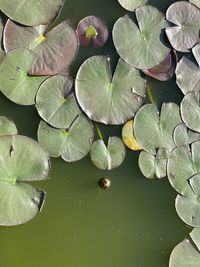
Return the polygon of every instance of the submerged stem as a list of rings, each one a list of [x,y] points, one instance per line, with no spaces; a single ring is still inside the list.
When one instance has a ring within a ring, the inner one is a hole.
[[[156,100],[155,100],[150,87],[147,87],[147,95],[150,103],[155,104],[156,102]]]
[[[96,124],[95,124],[98,135],[101,140],[103,140],[103,136],[101,131],[98,125]]]

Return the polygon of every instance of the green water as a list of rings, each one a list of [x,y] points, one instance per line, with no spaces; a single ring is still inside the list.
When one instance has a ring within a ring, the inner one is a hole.
[[[179,218],[175,212],[174,201],[176,194],[166,179],[159,181],[150,181],[144,178],[139,171],[137,163],[138,153],[128,151],[124,164],[119,168],[109,173],[97,170],[90,162],[89,156],[77,163],[66,163],[60,159],[52,160],[52,170],[50,180],[46,182],[35,183],[47,192],[47,198],[42,212],[33,220],[25,225],[9,228],[0,227],[0,267],[7,267],[117,267],[167,267],[169,256],[173,247],[183,239],[190,230]],[[83,1],[79,0],[67,1],[58,22],[64,19],[69,19],[74,26],[83,17],[91,14],[103,17],[111,29],[116,19],[126,13],[116,0],[104,0],[98,1],[87,0]],[[1,95],[0,100],[0,113],[13,119],[17,125],[20,133],[36,138],[37,128],[39,121],[39,117],[34,107],[21,107],[14,104]],[[148,79],[151,88],[159,105],[164,101],[175,101],[179,102],[182,96],[175,84],[174,80],[164,83]],[[110,38],[109,42],[103,49],[81,48],[78,56],[71,70],[73,77],[81,63],[89,56],[95,54],[111,54],[113,61],[117,58]],[[110,189],[106,191],[99,188],[97,183],[100,178],[105,176],[111,179],[112,185]],[[121,127],[106,127],[100,126],[106,139],[107,135],[120,134]],[[174,1],[167,1],[149,1],[153,5],[158,6],[160,10],[165,11],[168,5]]]

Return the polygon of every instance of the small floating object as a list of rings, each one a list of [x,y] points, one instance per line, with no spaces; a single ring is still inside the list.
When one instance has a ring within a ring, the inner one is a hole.
[[[108,189],[111,185],[111,181],[109,179],[105,178],[101,178],[98,183],[101,188],[104,189]]]
[[[77,31],[79,38],[80,44],[84,46],[90,45],[89,44],[91,40],[95,48],[103,46],[107,41],[109,33],[106,25],[101,18],[97,17],[91,15],[84,18],[79,22],[77,27]]]

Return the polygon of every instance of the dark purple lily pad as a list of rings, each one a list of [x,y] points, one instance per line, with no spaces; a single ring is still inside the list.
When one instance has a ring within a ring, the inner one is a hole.
[[[101,18],[97,17],[91,15],[84,18],[79,22],[77,27],[77,31],[79,38],[79,40],[81,45],[85,46],[89,45],[90,41],[92,41],[93,45],[95,48],[103,46],[106,42],[108,38],[109,32],[108,34],[108,29],[106,25],[102,20]]]
[[[73,60],[77,52],[78,46],[78,38],[76,32],[70,24],[66,20],[54,28],[50,31],[46,33],[47,26],[43,25],[32,27],[28,27],[22,26],[8,19],[4,31],[4,47],[6,52],[7,52],[16,48],[21,47],[27,48],[35,52],[37,56],[35,61],[29,73],[31,75],[54,75],[60,73],[64,70],[67,69]]]
[[[149,76],[161,81],[166,81],[172,78],[175,72],[177,62],[177,58],[176,53],[175,51],[171,51],[165,59],[164,61],[163,61],[158,65],[152,68],[147,70],[143,70],[144,73]]]

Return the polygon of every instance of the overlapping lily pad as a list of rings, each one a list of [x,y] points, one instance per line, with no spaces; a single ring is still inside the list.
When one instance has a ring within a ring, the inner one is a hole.
[[[35,103],[35,96],[40,85],[47,77],[30,77],[28,74],[29,71],[35,58],[35,54],[31,51],[24,48],[19,48],[13,50],[6,54],[2,61],[0,65],[0,89],[2,93],[6,96],[12,101],[18,104],[23,105],[31,105]]]
[[[0,136],[5,135],[15,135],[19,132],[18,131],[15,124],[14,123],[14,122],[7,118],[3,116],[0,116]]]
[[[198,66],[186,57],[183,57],[179,62],[177,65],[176,72],[176,80],[177,84],[183,93],[186,94],[189,92],[194,91],[199,91],[200,85],[200,70]]]
[[[119,137],[109,137],[107,145],[107,147],[103,140],[100,139],[94,142],[92,145],[90,153],[91,159],[95,166],[100,169],[105,170],[110,170],[115,168],[121,165],[125,157],[125,147],[122,141]]]
[[[148,69],[158,65],[166,58],[170,51],[170,49],[163,44],[163,30],[170,25],[165,21],[163,14],[158,11],[155,7],[149,6],[146,5],[138,8],[135,12],[138,24],[138,27],[130,17],[126,16],[119,18],[116,22],[113,29],[113,40],[117,51],[121,58],[129,64],[137,68],[142,69]]]
[[[90,118],[95,121],[107,124],[121,124],[132,118],[141,105],[142,105],[145,93],[145,80],[140,75],[139,71],[135,69],[120,59],[117,65],[112,78],[110,66],[110,59],[104,56],[93,56],[84,62],[77,73],[75,85],[76,96],[81,107],[88,116]]]
[[[126,122],[123,127],[122,130],[122,139],[125,145],[132,150],[141,150],[141,148],[138,144],[135,137],[134,133],[134,129],[133,124],[134,126],[134,122],[135,121],[131,120],[127,122]]]
[[[0,225],[10,226],[27,222],[37,214],[41,208],[44,198],[45,193],[42,191],[24,183],[24,182],[29,181],[44,180],[48,178],[49,170],[49,159],[47,154],[36,141],[26,137],[17,135],[11,136],[1,136],[0,139],[1,156],[0,167],[0,191],[1,195],[0,206]]]
[[[175,129],[173,134],[173,138],[174,142],[177,147],[180,146],[186,146],[196,141],[200,140],[200,133],[195,132],[188,129],[184,123],[180,123],[182,124],[178,124]]]
[[[144,5],[149,1],[147,0],[118,0],[122,7],[126,9],[126,10],[133,11],[137,8]]]
[[[200,43],[197,44],[197,45],[192,48],[192,52],[200,68]]]
[[[64,1],[65,0],[36,0],[38,1],[32,0],[23,0],[19,2],[18,0],[10,0],[8,1],[0,0],[0,10],[13,20],[18,22],[19,23],[29,26],[34,26],[42,24],[47,24],[52,20],[53,20],[59,11]]]
[[[190,234],[190,236],[192,240],[186,239],[179,244],[174,248],[170,257],[169,263],[169,267],[199,267],[200,257],[200,250],[199,252],[200,245],[199,238],[200,234],[200,230],[197,228],[195,228]]]
[[[181,121],[179,111],[179,107],[174,103],[163,103],[160,114],[155,104],[147,104],[140,108],[140,109],[136,115],[135,118],[134,130],[137,141],[142,148],[148,152],[155,155],[156,153],[156,149],[160,148],[164,148],[170,152],[175,146],[172,136],[174,129]]]
[[[141,171],[144,176],[151,179],[156,178],[162,178],[166,176],[167,169],[167,165],[168,153],[165,149],[160,148],[157,153],[156,156],[144,151],[141,152],[139,158],[139,167]]]
[[[197,141],[191,144],[191,148],[188,146],[183,146],[175,148],[172,152],[169,158],[167,166],[167,171],[169,180],[171,184],[175,189],[175,190],[181,194],[186,197],[194,197],[194,191],[192,187],[191,188],[190,180],[192,177],[200,172],[200,158],[199,154],[200,148],[200,141]]]
[[[0,19],[0,40],[2,45],[2,40],[3,30],[4,29],[3,24],[1,18]],[[1,62],[4,55],[4,49],[3,51],[2,46],[1,44],[0,46],[0,62]]]
[[[70,77],[61,75],[57,75],[49,78],[41,85],[37,94],[36,101],[36,107],[40,116],[48,123],[53,126],[57,128],[68,128],[77,116],[81,114],[81,110],[79,108],[77,103],[73,92],[71,92],[73,81]]]
[[[50,155],[52,157],[57,157],[61,156],[66,162],[71,162],[79,160],[88,154],[90,148],[93,141],[93,127],[90,121],[87,120],[83,115],[79,115],[71,124],[68,129],[58,129],[51,127],[47,124],[41,120],[38,130],[38,138],[39,142],[43,147]]]
[[[188,1],[200,8],[200,0],[190,0]]]
[[[106,42],[109,34],[107,26],[101,18],[94,16],[88,16],[84,18],[78,23],[77,30],[77,31],[79,38],[80,44],[84,46],[87,46],[92,41],[94,47],[99,47],[103,46]]]
[[[17,24],[10,20],[8,20],[5,27],[4,34],[4,45],[6,52],[19,47],[24,47],[34,51],[37,56],[30,69],[28,74],[35,75],[54,75],[59,73],[65,70],[70,65],[74,58],[77,52],[78,46],[78,39],[77,35],[75,31],[68,21],[63,22],[54,28],[50,31],[46,33],[46,26],[42,25],[35,27],[25,27],[21,25]]]
[[[178,1],[174,3],[168,8],[166,15],[167,20],[176,25],[166,29],[166,33],[171,44],[174,49],[181,52],[189,52],[189,51],[193,46],[199,42],[199,38],[200,18],[200,9],[190,3],[186,1]]]
[[[184,97],[181,103],[181,107],[180,108],[183,121],[184,121],[188,128],[195,131],[200,132],[200,107],[199,96],[199,92],[196,96],[195,92],[190,92]]]
[[[175,72],[176,67],[177,59],[176,55],[174,51],[172,51],[164,60],[163,62],[162,62],[158,65],[152,68],[147,70],[143,70],[143,72],[149,76],[154,78],[155,79],[162,81],[166,81],[172,78]]]

